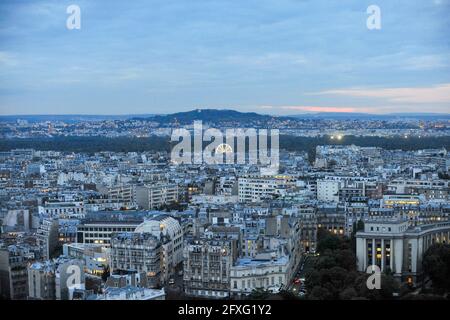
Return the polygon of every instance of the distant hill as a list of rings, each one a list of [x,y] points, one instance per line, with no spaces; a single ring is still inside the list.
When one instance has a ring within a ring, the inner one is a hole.
[[[61,121],[69,123],[84,121],[92,121],[115,120],[124,120],[132,118],[138,115],[88,115],[68,114],[66,115],[0,115],[0,122],[15,122],[20,119],[21,120],[26,120],[33,123],[35,122],[52,121]],[[145,117],[153,116],[151,114],[139,115]]]
[[[289,117],[280,117],[268,115],[263,115],[253,112],[240,112],[233,110],[202,109],[201,109],[197,109],[191,111],[181,112],[165,115],[157,115],[145,118],[139,117],[133,119],[143,119],[157,122],[161,124],[178,123],[182,125],[192,124],[196,120],[200,120],[204,122],[213,123],[238,122],[266,122],[278,120]]]
[[[57,121],[63,121],[67,123],[72,123],[84,121],[123,120],[135,120],[154,121],[163,125],[177,123],[181,125],[185,125],[192,124],[194,120],[200,120],[204,122],[220,124],[232,122],[238,122],[245,124],[257,123],[262,124],[275,121],[292,120],[344,120],[348,119],[359,120],[393,120],[397,119],[450,120],[450,113],[400,113],[380,114],[358,113],[334,112],[329,112],[309,113],[286,116],[265,115],[252,112],[241,112],[233,110],[205,109],[197,109],[190,111],[159,115],[152,114],[104,115],[84,115],[80,114],[58,115],[0,115],[0,122],[15,122],[19,119],[26,120],[30,122]]]

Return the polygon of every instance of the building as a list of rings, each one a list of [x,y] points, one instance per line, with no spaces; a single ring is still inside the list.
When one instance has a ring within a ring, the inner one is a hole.
[[[74,289],[84,289],[85,285],[85,276],[83,270],[83,265],[82,261],[75,259],[70,259],[62,256],[53,260],[47,260],[43,262],[35,262],[28,267],[29,299],[36,300],[72,300]]]
[[[427,200],[436,199],[440,199],[447,200],[449,195],[449,184],[447,180],[433,179],[426,180],[422,179],[396,179],[387,184],[387,190],[394,193],[399,194],[424,194]]]
[[[317,183],[317,198],[319,201],[328,202],[338,202],[339,200],[339,191],[340,183],[339,181],[329,180],[318,180]]]
[[[289,176],[259,177],[255,176],[255,177],[250,176],[248,177],[240,177],[238,180],[238,196],[239,202],[259,202],[265,200],[269,200],[281,195],[285,194],[288,186],[294,185],[295,180]]]
[[[364,231],[357,232],[356,237],[358,268],[359,271],[365,272],[367,268],[372,265],[377,265],[383,271],[390,269],[396,277],[409,283],[419,283],[422,279],[422,261],[423,255],[430,246],[435,243],[448,243],[450,238],[450,221],[413,227],[405,220],[393,219],[389,220],[383,219],[374,219],[365,221]]]
[[[183,278],[185,293],[189,296],[208,298],[228,298],[230,295],[230,270],[236,258],[236,242],[224,239],[197,239],[188,243],[184,250],[184,261],[183,265],[184,269]]]
[[[114,199],[129,203],[131,203],[135,202],[136,192],[136,185],[120,185],[107,188],[104,187],[100,185],[96,185],[97,189],[104,194],[108,195],[109,200],[110,199]]]
[[[55,279],[55,294],[56,300],[72,300],[73,296],[74,289],[81,290],[85,289],[85,280],[84,265],[81,260],[73,259],[61,258],[56,262]]]
[[[301,256],[304,251],[301,241],[301,224],[298,218],[281,215],[266,218],[266,230],[262,248],[265,250],[276,250],[279,256],[285,255],[288,256],[289,266],[286,270],[286,277],[288,280],[292,279],[300,262]]]
[[[160,285],[161,281],[161,243],[157,237],[150,233],[143,233],[134,232],[130,233],[122,233],[114,234],[111,239],[110,263],[111,273],[126,273],[145,272],[148,279],[149,286],[156,287]]]
[[[41,223],[37,231],[37,237],[38,243],[42,250],[42,258],[45,260],[52,258],[58,245],[59,237],[59,224],[57,219],[51,218],[44,218]]]
[[[317,243],[317,232],[318,228],[316,207],[312,205],[301,205],[297,207],[297,212],[295,216],[298,217],[300,226],[301,233],[300,240],[303,252],[309,253],[310,252],[314,253],[316,249]]]
[[[142,208],[146,210],[157,209],[164,205],[170,204],[178,202],[178,185],[173,183],[156,183],[156,184],[141,186],[136,187],[136,201],[138,205]]]
[[[0,248],[0,297],[13,300],[23,300],[27,298],[28,294],[28,285],[27,264],[29,260],[34,258],[34,254],[29,251],[29,248],[19,245],[12,245],[5,248]]]
[[[288,284],[289,266],[290,268],[289,257],[285,256],[277,257],[276,251],[267,253],[262,253],[257,255],[253,258],[241,258],[237,259],[235,265],[230,268],[230,290],[232,295],[243,296],[250,294],[253,290],[260,289],[267,290],[273,293],[277,293]]]
[[[324,202],[332,202],[336,203],[340,202],[344,202],[354,197],[363,197],[367,196],[378,197],[381,195],[381,191],[379,182],[376,177],[345,176],[338,176],[340,175],[331,176],[331,175],[317,180],[317,200]]]
[[[46,172],[44,165],[43,165],[39,163],[29,163],[26,169],[26,173],[29,175],[40,175]]]
[[[103,274],[105,267],[109,265],[109,249],[100,244],[92,244],[73,243],[69,244],[63,244],[63,255],[70,258],[79,260],[83,261],[84,272],[91,275],[100,276]]]
[[[38,206],[38,211],[39,215],[44,216],[54,217],[61,218],[83,218],[85,214],[85,209],[83,201],[49,201],[42,206]]]
[[[345,235],[346,226],[347,226],[346,218],[346,214],[343,207],[341,207],[336,203],[332,203],[328,204],[324,204],[317,207],[317,228],[322,229],[329,231],[331,233],[338,235]]]
[[[77,227],[77,243],[94,244],[100,244],[106,247],[110,245],[110,241],[112,233],[134,232],[137,226],[143,222],[148,213],[141,211],[112,211],[110,212],[96,212],[88,213],[86,216]]]
[[[19,209],[15,210],[9,210],[3,220],[2,224],[5,229],[10,229],[20,231],[29,231],[32,226],[32,216],[29,210],[25,209]]]
[[[105,288],[123,288],[128,286],[137,287],[148,288],[148,280],[146,272],[134,272],[136,273],[122,274],[124,275],[118,274],[114,274],[109,276],[105,284]]]
[[[29,288],[28,292],[29,299],[36,300],[56,300],[55,279],[55,272],[53,264],[49,261],[42,263],[36,262],[29,266],[28,271],[28,278]]]
[[[135,232],[140,233],[148,233],[153,235],[161,242],[161,282],[166,283],[174,274],[176,266],[182,262],[183,258],[183,231],[179,221],[170,216],[165,214],[161,214],[145,221],[137,227],[136,226]]]
[[[403,207],[418,206],[422,203],[426,201],[425,200],[424,196],[417,195],[401,194],[397,194],[393,195],[383,195],[382,203],[382,207],[390,208],[397,207]]]

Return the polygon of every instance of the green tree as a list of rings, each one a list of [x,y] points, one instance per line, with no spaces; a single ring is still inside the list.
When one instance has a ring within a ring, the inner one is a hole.
[[[271,292],[262,288],[256,288],[255,290],[254,288],[248,297],[249,299],[260,300],[264,300],[268,298],[271,294]]]
[[[441,292],[450,292],[450,245],[446,244],[435,244],[426,251],[424,255],[422,264],[425,275],[429,277],[432,281],[433,288]]]
[[[333,299],[333,295],[325,288],[320,286],[313,287],[313,288],[308,296],[308,299],[315,300],[328,300]]]
[[[330,234],[324,236],[324,238],[318,242],[317,249],[318,252],[321,253],[325,252],[325,250],[335,250],[339,248],[340,244],[340,240],[337,236]]]

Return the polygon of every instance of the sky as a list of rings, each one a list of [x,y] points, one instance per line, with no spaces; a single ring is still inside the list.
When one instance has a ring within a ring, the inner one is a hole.
[[[179,112],[200,108],[230,109],[280,115],[310,112],[365,112],[369,113],[418,112],[450,113],[450,0],[220,0],[70,0],[39,1],[1,0],[0,5],[0,114],[146,114]],[[81,29],[67,29],[66,22],[68,18],[67,7],[72,4],[79,5]],[[369,16],[367,9],[371,4],[380,7],[381,29],[369,30],[366,23]]]

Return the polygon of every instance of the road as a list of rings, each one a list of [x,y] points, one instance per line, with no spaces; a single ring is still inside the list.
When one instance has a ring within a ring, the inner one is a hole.
[[[302,295],[307,292],[306,291],[305,284],[304,278],[305,279],[307,274],[314,268],[314,265],[318,257],[318,255],[312,254],[304,254],[300,262],[299,267],[293,280],[298,279],[302,280],[298,283],[294,283],[294,280],[293,282],[289,284],[288,291],[292,291],[293,293],[298,295]]]
[[[182,262],[176,269],[175,274],[173,278],[175,282],[174,284],[168,284],[164,287],[166,294],[166,299],[169,300],[180,300],[185,299],[184,294],[183,279],[183,275],[178,272],[182,271],[183,267]]]

